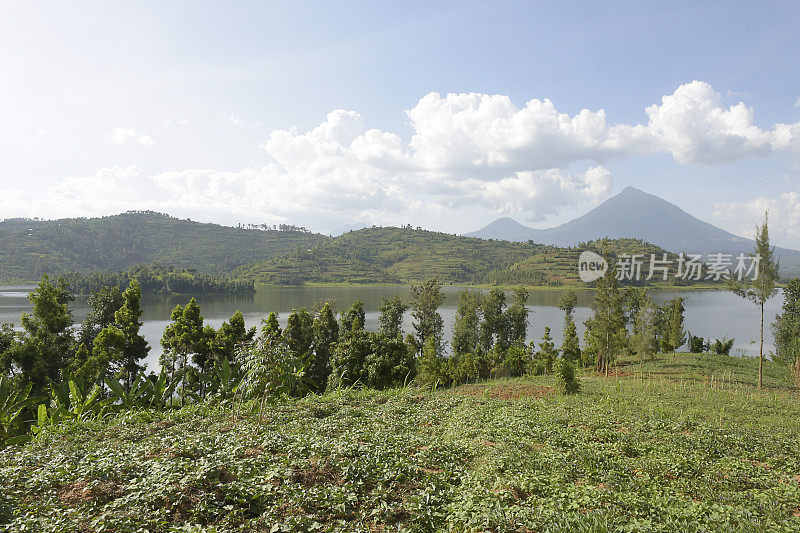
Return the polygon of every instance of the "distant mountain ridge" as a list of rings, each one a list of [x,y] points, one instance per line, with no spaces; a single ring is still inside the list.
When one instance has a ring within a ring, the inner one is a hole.
[[[677,206],[656,196],[632,187],[626,187],[623,191],[581,216],[558,226],[546,229],[536,229],[525,226],[508,217],[498,219],[481,229],[465,234],[471,237],[517,241],[532,241],[536,243],[560,246],[570,246],[604,237],[615,238],[638,238],[673,252],[698,253],[702,254],[723,253],[730,254],[749,253],[753,251],[754,241],[733,234],[690,215]],[[796,275],[800,270],[800,251],[776,247],[776,253],[782,262],[782,275]]]
[[[228,276],[236,267],[269,259],[299,248],[310,248],[330,238],[319,234],[300,231],[282,231],[238,228],[175,218],[163,213],[132,211],[117,215],[94,218],[76,218],[55,220],[9,219],[0,221],[0,281],[36,281],[45,273],[56,275],[72,272],[109,271],[122,271],[136,265],[158,263],[181,269],[195,269],[201,273]]]
[[[581,285],[577,268],[580,251],[576,248],[567,248],[522,242],[492,241],[406,227],[373,227],[347,233],[324,242],[311,249],[302,249],[258,263],[238,268],[234,273],[235,277],[273,285],[300,285],[310,283],[392,284],[417,283],[433,277],[446,284],[469,284],[546,286]],[[619,239],[602,243],[603,250],[614,254],[627,253],[656,254],[660,257],[666,250],[639,240]],[[671,278],[669,283],[685,285]]]

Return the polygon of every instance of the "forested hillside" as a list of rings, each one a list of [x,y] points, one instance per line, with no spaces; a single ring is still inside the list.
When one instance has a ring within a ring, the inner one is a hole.
[[[193,269],[180,270],[156,264],[152,265],[139,265],[123,271],[114,272],[104,271],[95,271],[88,273],[70,273],[65,275],[70,290],[75,294],[88,295],[109,287],[116,287],[122,293],[134,279],[138,282],[143,294],[229,294],[255,291],[253,281],[229,279],[207,274],[198,273]]]
[[[261,283],[287,285],[310,283],[405,283],[419,281],[434,276],[444,283],[482,283],[495,284],[557,285],[577,283],[577,259],[582,249],[595,248],[612,253],[663,254],[665,250],[638,240],[630,239],[586,243],[580,248],[563,248],[532,243],[487,240],[407,228],[386,227],[357,230],[321,243],[309,250],[296,250],[288,254],[236,270],[235,277],[252,279]]]
[[[329,239],[322,235],[298,231],[266,231],[259,229],[243,229],[178,219],[164,214],[149,212],[129,212],[118,215],[98,218],[82,218],[53,220],[9,219],[0,222],[0,281],[37,281],[43,273],[58,274],[99,270],[114,271],[124,270],[136,265],[157,263],[181,269],[195,269],[199,272],[226,276],[238,266],[266,260],[300,247],[307,248]]]

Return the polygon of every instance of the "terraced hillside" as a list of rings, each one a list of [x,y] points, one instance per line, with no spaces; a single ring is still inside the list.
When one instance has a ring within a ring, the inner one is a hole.
[[[239,266],[269,259],[299,247],[306,249],[329,239],[322,235],[297,231],[264,231],[256,229],[244,229],[184,220],[153,212],[128,212],[119,215],[97,218],[78,218],[47,221],[24,219],[8,219],[0,222],[0,281],[36,281],[44,273],[59,274],[100,270],[109,271],[125,270],[135,265],[159,263],[181,269],[195,269],[203,273],[227,276],[232,270]]]
[[[582,249],[592,248],[614,254],[628,253],[661,254],[666,253],[663,249],[635,239],[623,239],[585,243],[579,248],[564,248],[527,242],[514,242],[479,239],[423,230],[387,227],[353,231],[323,242],[308,250],[300,250],[236,270],[235,277],[252,279],[260,283],[286,285],[309,283],[410,283],[436,276],[441,282],[459,284],[497,284],[558,285],[578,283],[576,261]]]

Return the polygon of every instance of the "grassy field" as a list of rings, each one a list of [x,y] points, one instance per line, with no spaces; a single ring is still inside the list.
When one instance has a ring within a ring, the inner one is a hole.
[[[167,413],[142,411],[103,422],[62,425],[39,436],[32,444],[0,450],[0,522],[7,531],[595,531],[798,531],[800,525],[800,396],[781,369],[767,362],[764,392],[753,388],[757,361],[676,353],[643,363],[622,361],[617,377],[603,378],[584,371],[580,395],[569,397],[556,396],[549,377],[490,381],[447,390],[341,391],[271,407],[263,420],[201,405]]]

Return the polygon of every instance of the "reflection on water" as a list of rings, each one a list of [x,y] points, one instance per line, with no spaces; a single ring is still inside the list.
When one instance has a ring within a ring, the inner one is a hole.
[[[365,303],[367,329],[377,329],[377,311],[381,298],[399,295],[409,302],[411,293],[407,286],[392,287],[277,287],[261,288],[253,294],[242,295],[196,296],[206,323],[217,328],[237,310],[242,312],[248,326],[258,326],[261,320],[271,311],[279,312],[282,326],[293,309],[313,307],[315,303],[329,299],[333,300],[339,310],[345,310],[357,299]],[[759,316],[756,306],[726,291],[680,292],[686,298],[686,329],[699,336],[717,338],[727,337],[735,338],[734,354],[758,354]],[[158,369],[158,358],[162,351],[159,340],[168,322],[171,311],[176,305],[184,305],[191,297],[147,295],[143,296],[143,333],[152,347],[147,362],[149,369]],[[531,290],[529,299],[530,317],[529,340],[542,338],[545,325],[550,327],[556,344],[560,346],[563,315],[556,305],[563,292],[557,289]],[[0,289],[0,322],[19,323],[20,314],[31,309],[25,295],[34,287],[23,285],[2,285]],[[459,287],[445,287],[446,302],[440,309],[445,325],[445,339],[450,341]],[[578,291],[578,306],[576,310],[576,322],[582,339],[584,322],[591,314],[590,307],[592,296],[590,291]],[[770,300],[766,307],[765,324],[771,324],[781,307],[782,296]],[[88,310],[86,297],[79,297],[72,305],[76,323],[84,319]],[[675,295],[673,291],[659,291],[653,293],[656,300],[661,302]],[[772,349],[772,336],[767,326],[765,333],[765,353]],[[404,331],[412,332],[410,313],[406,313]]]

